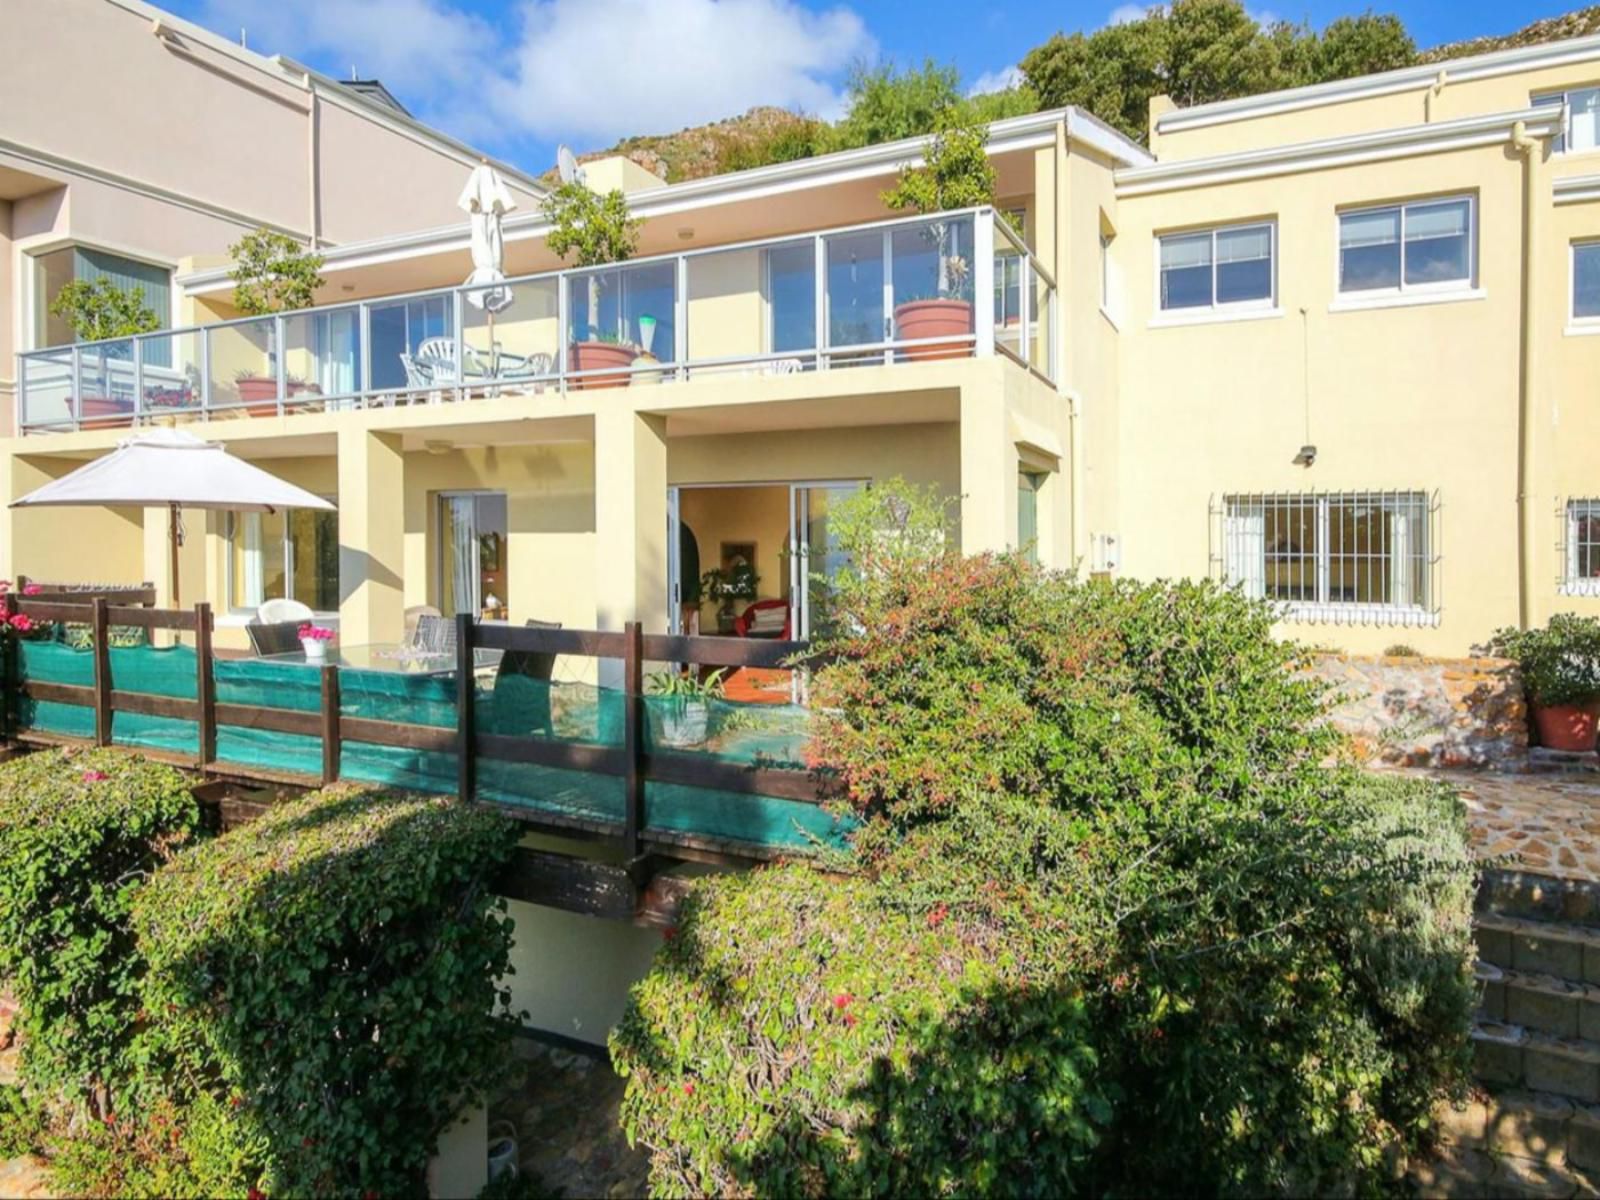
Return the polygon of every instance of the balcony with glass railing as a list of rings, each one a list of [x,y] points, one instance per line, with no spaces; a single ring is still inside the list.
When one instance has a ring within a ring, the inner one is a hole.
[[[25,434],[228,416],[269,416],[399,405],[453,403],[498,396],[664,385],[729,374],[771,376],[990,355],[1006,356],[1050,384],[1057,379],[1056,282],[999,214],[980,208],[518,278],[487,288],[455,287],[19,354],[19,424]]]

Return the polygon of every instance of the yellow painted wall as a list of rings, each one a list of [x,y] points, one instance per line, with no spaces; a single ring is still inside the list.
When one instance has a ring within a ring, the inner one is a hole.
[[[0,518],[0,578],[15,579],[18,573],[47,582],[141,583],[153,579],[146,571],[143,549],[145,513],[140,509],[80,508],[62,509],[5,507]],[[0,463],[0,472],[5,473],[5,500],[16,499],[79,466],[77,461],[9,454]]]

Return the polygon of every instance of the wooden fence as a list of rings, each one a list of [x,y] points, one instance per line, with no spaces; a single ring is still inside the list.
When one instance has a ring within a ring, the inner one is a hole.
[[[6,638],[3,665],[4,702],[0,722],[6,739],[55,743],[77,739],[31,733],[18,727],[18,703],[22,698],[82,706],[94,710],[94,745],[111,746],[115,712],[193,721],[198,726],[198,753],[192,757],[140,750],[214,776],[307,786],[339,781],[343,746],[348,742],[457,755],[456,795],[482,804],[476,781],[480,761],[499,760],[620,777],[625,801],[621,822],[595,820],[502,803],[492,805],[523,821],[559,832],[618,841],[629,862],[649,853],[714,861],[770,857],[753,844],[647,828],[644,795],[647,781],[817,804],[823,799],[821,780],[810,771],[734,763],[695,753],[646,746],[643,667],[646,661],[720,667],[783,667],[808,651],[806,643],[725,638],[647,635],[633,622],[620,631],[585,631],[478,624],[469,614],[457,617],[456,727],[421,725],[343,714],[340,702],[340,668],[330,663],[319,667],[320,701],[317,711],[218,702],[211,608],[202,602],[190,610],[168,610],[110,602],[106,596],[71,603],[52,597],[0,596],[0,616],[20,612],[37,621],[86,624],[92,630],[93,684],[89,686],[19,679],[14,639]],[[475,651],[480,649],[613,659],[622,662],[623,740],[620,746],[483,732],[475,727]],[[192,634],[196,663],[195,699],[132,691],[113,686],[108,631],[117,625]],[[322,757],[320,779],[217,759],[218,725],[319,738]]]

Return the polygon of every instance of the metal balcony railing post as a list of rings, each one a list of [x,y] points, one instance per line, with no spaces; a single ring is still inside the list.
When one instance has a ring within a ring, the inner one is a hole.
[[[137,427],[142,413],[144,393],[143,370],[143,354],[144,338],[137,336],[132,339],[133,365],[133,380],[134,384],[133,399],[134,404],[132,422]]]
[[[974,216],[974,236],[973,303],[975,343],[974,354],[980,356],[992,356],[994,352],[994,315],[995,261],[994,210],[986,209]]]
[[[82,418],[81,406],[82,394],[81,378],[82,364],[82,355],[80,347],[74,346],[71,352],[71,393],[69,397],[69,411],[75,428],[80,427]]]
[[[276,354],[276,390],[278,414],[282,417],[287,397],[286,340],[286,322],[281,314],[273,315],[273,343]]]
[[[558,337],[557,360],[558,385],[560,393],[564,395],[568,389],[568,375],[570,359],[569,348],[572,340],[570,326],[570,299],[568,277],[565,272],[558,274],[557,281]]]
[[[452,308],[452,318],[454,330],[455,386],[455,398],[458,402],[466,397],[465,366],[464,289],[457,288],[451,292]]]
[[[814,345],[816,349],[816,366],[819,371],[827,369],[829,361],[825,351],[829,344],[827,323],[828,317],[826,259],[826,242],[823,235],[819,234],[814,237]]]
[[[200,388],[200,405],[203,420],[209,420],[211,400],[211,329],[202,326],[199,330]]]
[[[688,290],[689,274],[687,257],[680,255],[676,261],[675,279],[674,322],[674,349],[675,377],[680,381],[687,379],[688,343]]]

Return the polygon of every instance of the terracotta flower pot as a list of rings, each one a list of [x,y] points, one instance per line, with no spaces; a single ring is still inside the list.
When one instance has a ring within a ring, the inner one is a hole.
[[[128,424],[133,416],[133,402],[105,397],[84,396],[79,399],[81,416],[80,428],[86,430],[110,428]]]
[[[1540,744],[1550,749],[1571,752],[1593,752],[1597,747],[1597,704],[1591,702],[1587,704],[1547,705],[1533,704],[1532,709]]]
[[[235,382],[237,393],[248,414],[253,417],[278,416],[276,379],[270,377],[252,376],[241,376]],[[315,384],[291,380],[286,382],[286,399],[302,394],[320,394],[320,389]]]
[[[938,338],[961,339],[973,333],[973,307],[971,301],[952,299],[927,299],[907,302],[896,306],[894,313],[896,335],[899,340],[916,340]],[[906,360],[943,359],[972,356],[972,343],[964,341],[953,341],[946,345],[932,344],[908,348],[900,352]]]
[[[627,386],[630,381],[629,369],[637,352],[630,346],[592,341],[581,341],[570,345],[570,369],[575,372],[612,368],[622,368],[618,373],[601,374],[573,379],[569,386],[579,389],[613,388]]]

